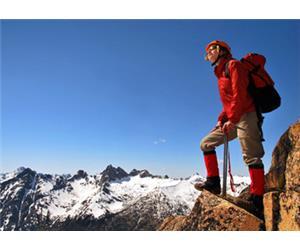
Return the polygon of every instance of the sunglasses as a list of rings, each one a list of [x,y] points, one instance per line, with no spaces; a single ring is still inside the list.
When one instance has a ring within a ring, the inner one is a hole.
[[[207,51],[207,55],[208,54],[212,51],[218,48],[220,46],[216,45],[212,45]]]

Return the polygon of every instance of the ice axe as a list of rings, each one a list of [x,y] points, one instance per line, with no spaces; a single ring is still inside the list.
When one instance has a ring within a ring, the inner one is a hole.
[[[226,133],[224,133],[224,150],[223,167],[223,178],[222,195],[224,197],[226,197],[226,193],[227,179],[227,172],[228,156],[228,139]]]
[[[231,190],[234,192],[235,192],[234,182],[233,181],[233,177],[231,173],[231,166],[229,153],[228,138],[227,134],[228,133],[224,132],[224,150],[223,169],[223,177],[222,196],[225,197],[226,197],[227,185],[227,180],[228,162],[229,164],[230,183]],[[236,129],[242,130],[245,131],[245,129],[235,125]]]

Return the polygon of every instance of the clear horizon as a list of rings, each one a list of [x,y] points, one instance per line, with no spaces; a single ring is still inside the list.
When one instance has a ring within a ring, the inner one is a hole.
[[[146,169],[153,174],[175,177],[188,177],[195,173],[205,176],[203,157],[199,147],[200,140],[212,129],[222,108],[217,87],[217,81],[212,68],[204,59],[204,46],[213,39],[226,40],[231,46],[235,58],[240,58],[248,52],[256,52],[265,55],[267,59],[266,67],[275,82],[275,86],[282,98],[282,106],[271,114],[266,114],[263,128],[265,141],[264,145],[266,153],[263,159],[266,173],[271,165],[272,152],[281,135],[286,131],[288,127],[299,119],[300,67],[300,20],[1,20],[1,149],[1,173],[10,172],[21,166],[28,167],[41,173],[74,174],[80,169],[92,174],[103,171],[107,165],[119,166],[128,172],[134,169]],[[243,162],[238,138],[230,144],[233,175],[248,176],[248,170]],[[223,146],[217,149],[221,170],[222,168]]]

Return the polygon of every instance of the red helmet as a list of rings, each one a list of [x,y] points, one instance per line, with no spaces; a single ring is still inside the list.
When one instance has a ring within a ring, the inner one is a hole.
[[[211,42],[210,42],[206,47],[205,49],[207,53],[208,51],[208,49],[213,45],[217,45],[221,47],[227,49],[231,54],[231,49],[229,45],[225,42],[223,41],[215,40]]]

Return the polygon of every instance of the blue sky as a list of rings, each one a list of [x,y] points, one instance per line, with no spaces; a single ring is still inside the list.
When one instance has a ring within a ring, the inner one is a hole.
[[[283,20],[20,20],[1,20],[1,144],[2,151],[1,172],[11,171],[20,166],[27,166],[40,172],[53,173],[73,173],[81,168],[91,174],[101,172],[109,163],[129,171],[134,168],[146,169],[155,174],[167,174],[174,177],[185,177],[197,172],[205,176],[203,160],[199,147],[200,139],[206,135],[215,124],[218,115],[222,108],[213,69],[204,59],[204,47],[211,40],[218,39],[227,41],[231,46],[235,57],[239,58],[250,51],[264,54],[267,58],[267,68],[271,75],[282,98],[282,106],[274,112],[265,115],[264,131],[266,141],[264,145],[266,153],[264,159],[267,171],[270,165],[272,151],[282,133],[299,118],[300,96],[300,21]],[[230,142],[233,173],[247,175],[249,170],[243,164],[239,141]],[[222,157],[223,147],[219,147],[217,151],[220,161]]]

